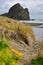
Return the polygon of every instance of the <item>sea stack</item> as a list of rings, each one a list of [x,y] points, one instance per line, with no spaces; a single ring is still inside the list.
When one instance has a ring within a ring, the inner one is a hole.
[[[27,8],[24,8],[18,3],[14,5],[9,9],[8,13],[3,14],[3,15],[8,17],[11,18],[18,20],[30,20],[29,12]]]

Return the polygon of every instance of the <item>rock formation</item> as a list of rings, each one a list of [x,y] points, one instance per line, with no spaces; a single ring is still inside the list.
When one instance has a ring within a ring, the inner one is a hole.
[[[18,2],[17,4],[16,4],[10,8],[8,13],[2,14],[5,16],[9,16],[7,17],[15,19],[20,20],[30,20],[29,12],[27,8],[24,9]]]

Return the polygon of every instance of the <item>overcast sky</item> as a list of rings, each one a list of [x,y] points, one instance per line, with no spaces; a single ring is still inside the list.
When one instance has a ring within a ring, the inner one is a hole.
[[[7,12],[8,12],[9,8],[13,5],[17,3],[20,3],[24,8],[27,7],[30,13],[30,17],[36,19],[43,19],[43,0],[0,0],[0,14]]]

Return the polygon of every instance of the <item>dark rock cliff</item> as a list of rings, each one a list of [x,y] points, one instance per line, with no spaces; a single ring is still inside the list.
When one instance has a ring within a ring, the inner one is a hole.
[[[2,14],[9,17],[10,18],[16,19],[19,20],[30,20],[29,12],[27,8],[24,9],[18,2],[17,4],[16,4],[10,8],[8,13]]]

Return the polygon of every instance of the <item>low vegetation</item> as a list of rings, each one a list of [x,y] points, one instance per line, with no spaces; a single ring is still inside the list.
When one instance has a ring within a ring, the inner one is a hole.
[[[35,37],[32,29],[30,25],[19,22],[16,20],[11,19],[9,18],[0,16],[0,65],[17,65],[18,63],[21,59],[22,56],[24,58],[22,59],[24,63],[25,62],[29,62],[27,61],[31,58],[32,60],[35,56],[35,59],[38,54],[40,54],[38,55],[42,57],[40,59],[39,57],[36,59],[31,61],[32,65],[42,65],[43,63],[43,39],[42,42],[37,42],[35,39]],[[9,44],[9,42],[10,42],[10,43]],[[24,60],[25,60],[25,61],[24,62]],[[40,62],[39,63],[39,61],[40,61]]]
[[[39,42],[40,46],[40,51],[38,57],[35,59],[31,60],[31,64],[34,65],[43,65],[43,40]]]
[[[34,65],[43,65],[43,57],[39,57],[36,59],[31,61],[31,64]]]
[[[0,40],[0,50],[1,50],[8,47],[9,45],[10,44],[6,41],[2,40]]]
[[[15,20],[5,17],[0,16],[0,29],[2,26],[4,30],[5,27],[6,31],[15,30],[19,31],[19,33],[21,33],[25,35],[26,36],[27,35],[28,37],[27,32],[34,40],[35,38],[35,37],[32,29],[30,25],[27,25]]]
[[[0,65],[16,65],[18,62],[19,58],[20,57],[14,54],[12,56],[12,53],[10,49],[9,50],[9,45],[7,41],[3,40],[0,40]]]
[[[42,40],[40,43],[40,56],[42,56],[43,58],[43,37]]]

